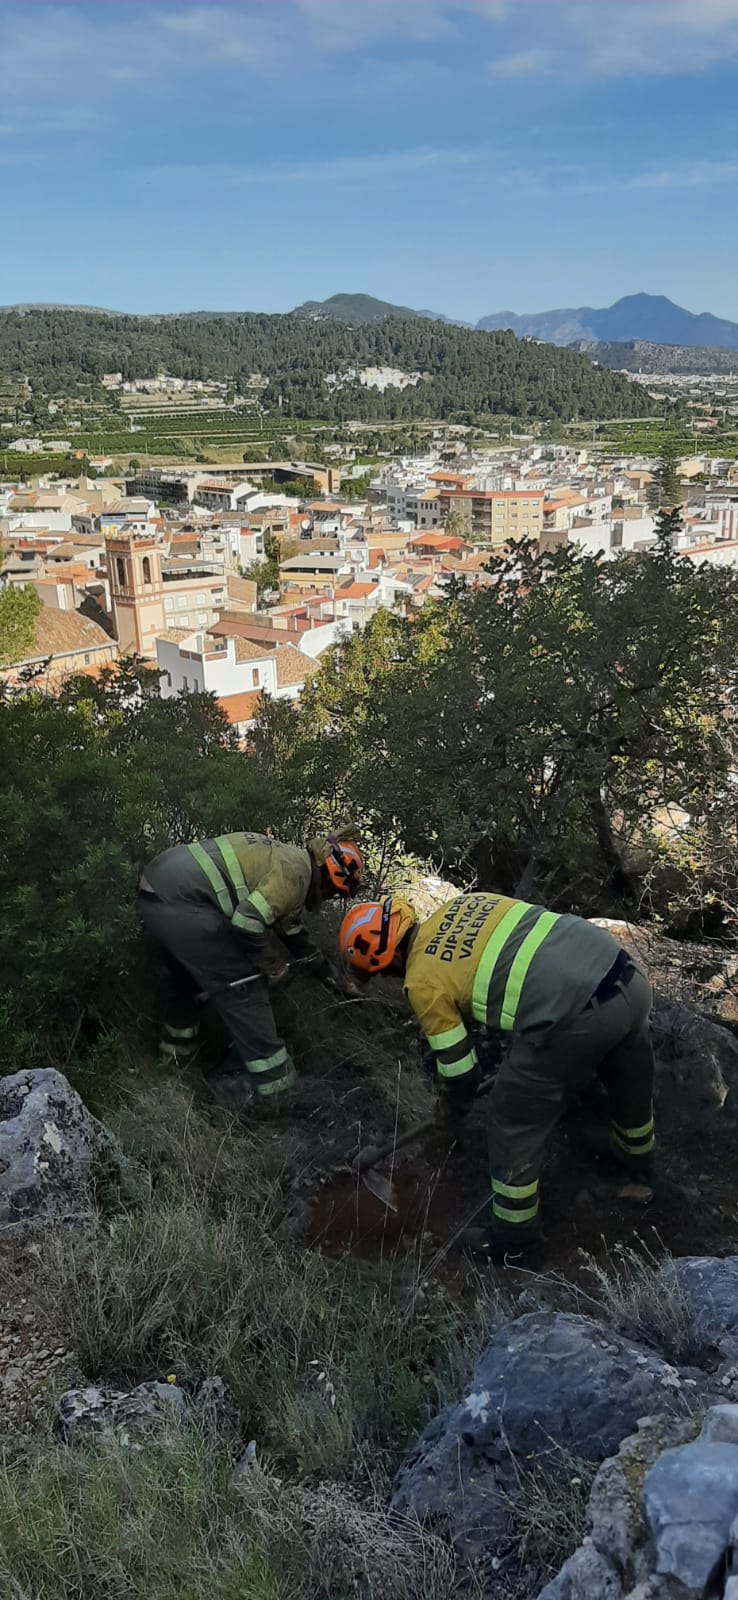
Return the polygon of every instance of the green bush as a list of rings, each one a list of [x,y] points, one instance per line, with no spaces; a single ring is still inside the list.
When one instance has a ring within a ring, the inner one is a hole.
[[[280,808],[276,789],[252,758],[245,757],[214,698],[203,694],[164,701],[158,697],[156,674],[130,662],[96,680],[71,679],[57,699],[33,692],[0,700],[0,1008],[13,1024],[1,1032],[0,1071],[15,1071],[20,1057],[65,1064],[91,1019],[98,1023],[112,1012],[114,998],[130,966],[135,929],[134,892],[141,863],[164,846],[206,833],[245,827],[279,826]]]

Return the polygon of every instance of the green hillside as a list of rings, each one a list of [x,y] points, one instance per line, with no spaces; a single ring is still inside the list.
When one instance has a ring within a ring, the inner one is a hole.
[[[268,379],[260,401],[264,410],[293,418],[379,420],[438,418],[464,422],[500,413],[524,419],[582,419],[650,415],[654,407],[648,395],[621,375],[596,368],[584,355],[519,339],[507,332],[479,333],[418,318],[385,317],[380,322],[351,327],[344,321],[312,321],[302,315],[245,314],[222,316],[146,317],[95,315],[65,309],[0,314],[0,382],[28,377],[35,392],[58,396],[97,391],[103,373],[120,370],[126,379],[144,378],[163,370],[180,378],[222,380],[244,394],[255,372]],[[369,367],[389,367],[416,376],[416,382],[382,391],[362,385],[358,374]]]

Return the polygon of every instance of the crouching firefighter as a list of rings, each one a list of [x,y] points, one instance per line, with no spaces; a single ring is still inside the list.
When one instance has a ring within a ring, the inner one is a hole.
[[[508,1043],[488,1104],[488,1133],[492,1194],[491,1221],[485,1237],[485,1256],[496,1263],[532,1261],[540,1250],[539,1182],[546,1141],[560,1118],[568,1092],[579,1090],[597,1072],[609,1097],[612,1151],[637,1180],[649,1176],[654,1137],[652,1105],[654,1062],[649,1030],[652,989],[642,970],[608,932],[574,915],[559,915],[514,899],[481,893],[458,897],[421,924],[406,901],[391,896],[382,903],[358,904],[347,912],[340,929],[340,948],[357,974],[394,973],[403,975],[405,992],[435,1057],[441,1121],[464,1114],[477,1089],[479,1070],[469,1027],[475,1024],[501,1030]]]
[[[205,991],[212,1000],[233,1043],[216,1073],[208,1077],[208,1086],[219,1103],[235,1110],[246,1109],[255,1097],[268,1102],[291,1088],[296,1075],[287,1048],[277,1033],[265,979],[275,973],[274,933],[285,947],[291,962],[303,964],[306,972],[334,988],[343,980],[309,938],[303,915],[333,896],[354,896],[362,875],[362,857],[347,827],[338,836],[315,837],[305,849],[252,832],[232,833],[165,850],[147,865],[138,885],[137,908],[144,926],[166,953],[170,998],[163,1026],[162,1052],[181,1063],[197,1055],[199,1024],[198,991]]]

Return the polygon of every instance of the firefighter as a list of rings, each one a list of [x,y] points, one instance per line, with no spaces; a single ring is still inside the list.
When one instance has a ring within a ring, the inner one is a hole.
[[[348,826],[338,834],[317,836],[304,849],[252,832],[232,833],[165,850],[147,865],[138,885],[137,908],[144,926],[164,950],[169,976],[169,992],[161,1046],[163,1054],[181,1063],[193,1058],[198,1048],[199,1014],[196,1000],[197,990],[209,993],[233,1043],[208,1085],[219,1104],[235,1110],[246,1109],[255,1099],[268,1103],[294,1086],[295,1072],[287,1048],[277,1033],[267,988],[267,977],[279,977],[286,969],[270,936],[276,934],[292,962],[304,965],[307,972],[331,987],[346,989],[346,981],[311,942],[303,916],[333,896],[355,896],[361,879],[363,860]]]
[[[403,977],[405,992],[436,1060],[440,1119],[452,1123],[463,1115],[475,1093],[479,1072],[470,1025],[492,1027],[507,1037],[507,1048],[489,1101],[488,1132],[492,1195],[491,1223],[485,1239],[487,1258],[495,1262],[534,1260],[540,1249],[539,1182],[545,1145],[562,1112],[567,1093],[583,1087],[596,1071],[605,1086],[610,1106],[612,1151],[637,1181],[649,1177],[654,1137],[652,1102],[654,1062],[649,1030],[652,988],[640,967],[606,930],[575,916],[558,914],[489,892],[463,895],[444,906],[420,926],[412,908],[400,897],[354,906],[345,915],[338,938],[342,952],[357,974],[396,973]]]

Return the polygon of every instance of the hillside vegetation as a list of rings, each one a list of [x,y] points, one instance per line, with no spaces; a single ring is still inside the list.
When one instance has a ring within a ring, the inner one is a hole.
[[[566,549],[545,560],[521,553],[487,590],[454,593],[410,624],[386,613],[323,665],[301,708],[281,702],[267,707],[252,750],[244,753],[212,696],[160,700],[155,672],[133,661],[69,681],[56,699],[28,687],[0,693],[0,1074],[56,1066],[117,1134],[133,1165],[135,1195],[103,1183],[89,1217],[38,1231],[28,1254],[2,1229],[3,1316],[14,1316],[8,1379],[16,1385],[29,1324],[72,1365],[68,1380],[127,1388],[144,1380],[176,1381],[191,1402],[187,1418],[133,1449],[106,1435],[67,1450],[50,1431],[59,1373],[28,1424],[6,1410],[0,1472],[0,1592],[24,1600],[214,1600],[449,1600],[476,1592],[530,1600],[583,1535],[587,1476],[563,1457],[561,1487],[553,1492],[549,1458],[517,1464],[520,1523],[507,1565],[529,1562],[534,1531],[535,1574],[475,1591],[442,1538],[386,1510],[387,1486],[420,1429],[459,1394],[475,1356],[506,1309],[491,1283],[440,1271],[471,1201],[479,1208],[483,1168],[457,1156],[450,1181],[430,1165],[413,1235],[379,1232],[386,1256],[355,1259],[325,1222],[295,1238],[295,1199],[334,1180],[341,1158],[428,1115],[433,1104],[416,1031],[392,988],[347,1003],[299,974],[273,990],[276,1019],[298,1065],[303,1109],[278,1123],[233,1122],[208,1104],[199,1068],[215,1064],[224,1043],[206,1012],[202,1057],[188,1075],[156,1063],[157,967],[135,924],[134,895],[141,864],[164,845],[246,826],[301,840],[348,808],[357,817],[368,852],[368,892],[412,881],[410,853],[431,858],[454,882],[521,891],[556,907],[704,921],[736,905],[734,702],[738,656],[738,576],[673,556],[674,514],[664,514],[658,553],[604,563]],[[655,822],[669,803],[691,812],[677,845],[666,843]],[[203,1378],[224,1380],[226,1408],[198,1402]],[[314,918],[315,935],[335,950],[335,919]],[[348,1177],[348,1234],[361,1198]]]
[[[510,333],[483,334],[419,319],[388,319],[354,328],[338,321],[314,321],[302,316],[241,315],[170,317],[120,317],[60,310],[0,314],[0,380],[27,376],[33,386],[48,394],[69,394],[98,383],[104,372],[121,371],[126,380],[155,375],[160,369],[182,378],[227,380],[243,392],[255,372],[269,380],[261,402],[268,410],[281,406],[282,415],[328,419],[441,418],[452,422],[502,413],[525,419],[643,416],[653,413],[653,403],[643,390],[617,374],[597,370],[583,355],[518,340]],[[364,387],[356,377],[328,387],[326,377],[384,365],[423,375],[417,385],[380,392]]]

